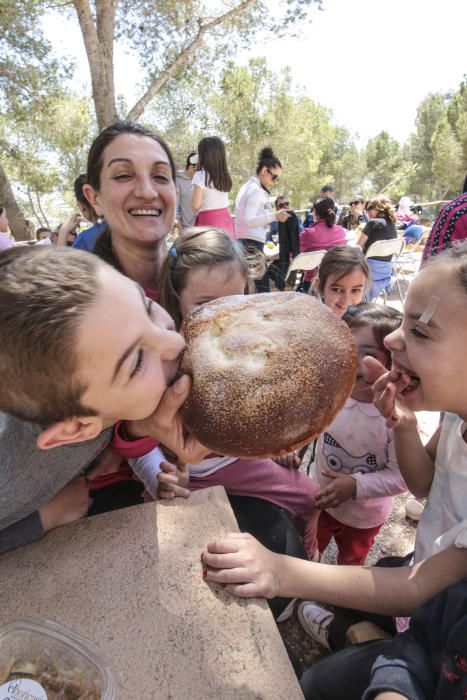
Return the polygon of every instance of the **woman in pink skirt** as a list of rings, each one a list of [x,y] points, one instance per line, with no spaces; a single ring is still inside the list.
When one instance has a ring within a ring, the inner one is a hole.
[[[197,213],[194,226],[211,226],[224,230],[235,238],[233,223],[228,204],[228,195],[232,187],[232,181],[227,166],[224,143],[219,137],[204,137],[198,144],[198,159],[197,170],[192,181],[193,190],[192,201],[192,207]]]

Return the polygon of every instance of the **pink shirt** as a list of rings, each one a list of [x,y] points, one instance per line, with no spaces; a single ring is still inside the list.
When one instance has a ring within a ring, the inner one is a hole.
[[[329,229],[324,220],[319,220],[313,226],[304,229],[300,236],[300,253],[319,250],[327,250],[336,245],[343,245],[347,244],[346,232],[344,228],[338,225],[334,225]],[[305,272],[304,281],[310,281],[316,275],[317,267],[313,270]]]
[[[389,516],[392,509],[394,495],[404,492],[407,488],[399,469],[396,457],[392,430],[386,427],[385,421],[373,403],[362,403],[350,397],[341,412],[319,437],[316,449],[314,468],[314,477],[322,489],[330,484],[330,479],[323,474],[323,470],[351,476],[356,480],[356,491],[355,498],[347,500],[335,508],[326,509],[331,516],[343,524],[356,528],[371,528],[381,525]]]

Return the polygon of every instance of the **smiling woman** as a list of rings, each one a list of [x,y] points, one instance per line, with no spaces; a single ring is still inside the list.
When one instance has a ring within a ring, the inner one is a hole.
[[[87,169],[87,183],[83,188],[86,196],[99,215],[104,217],[108,225],[96,243],[94,252],[139,284],[153,297],[157,293],[160,268],[167,252],[165,238],[174,224],[176,199],[175,178],[175,167],[169,148],[162,139],[146,128],[129,121],[122,121],[107,127],[96,137],[89,151]]]

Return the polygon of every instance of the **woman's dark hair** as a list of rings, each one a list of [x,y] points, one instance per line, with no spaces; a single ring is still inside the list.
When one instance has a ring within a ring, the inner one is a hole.
[[[195,151],[191,151],[187,157],[186,164],[186,169],[191,166],[196,164],[197,160],[197,158],[194,163],[193,163],[191,159],[195,156],[197,156],[197,152]]]
[[[198,144],[198,159],[197,170],[205,170],[205,187],[212,185],[216,190],[223,192],[229,192],[232,188],[232,181],[228,170],[224,143],[219,137],[204,137]]]
[[[162,138],[150,130],[132,121],[123,120],[115,123],[102,130],[94,140],[89,151],[87,165],[86,182],[98,191],[100,187],[100,176],[103,165],[103,155],[106,148],[112,141],[122,134],[132,134],[153,139],[162,147],[168,158],[174,183],[176,176],[176,169],[172,154],[168,146]],[[122,273],[121,266],[112,248],[111,231],[107,226],[96,241],[93,252]]]
[[[134,122],[128,121],[119,121],[103,129],[94,140],[90,148],[88,156],[87,165],[86,180],[94,189],[98,191],[100,187],[100,176],[103,164],[103,154],[107,146],[116,138],[122,134],[133,134],[139,136],[150,138],[159,143],[165,152],[168,158],[174,182],[175,182],[176,172],[174,161],[170,150],[168,146],[162,138],[150,130]]]
[[[1,203],[0,205],[0,217],[3,213],[4,211],[4,207]]]
[[[321,197],[316,200],[313,205],[313,209],[314,209],[318,218],[324,220],[328,228],[332,228],[335,223],[336,217],[335,208],[335,204],[333,199],[329,197]]]
[[[385,337],[399,328],[402,322],[403,314],[398,310],[392,307],[369,302],[363,302],[357,305],[348,307],[343,317],[349,328],[354,328],[371,327],[377,346],[385,355],[385,366],[389,369],[391,362],[391,352],[385,347],[384,342]]]
[[[282,168],[282,165],[279,159],[275,156],[271,147],[265,147],[260,151],[257,164],[256,172],[257,176],[264,167],[269,168]]]

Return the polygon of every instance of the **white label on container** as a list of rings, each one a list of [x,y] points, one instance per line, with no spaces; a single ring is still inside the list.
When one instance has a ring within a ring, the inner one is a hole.
[[[0,700],[47,700],[47,695],[43,687],[36,681],[29,679],[16,679],[8,682],[0,686]]]

